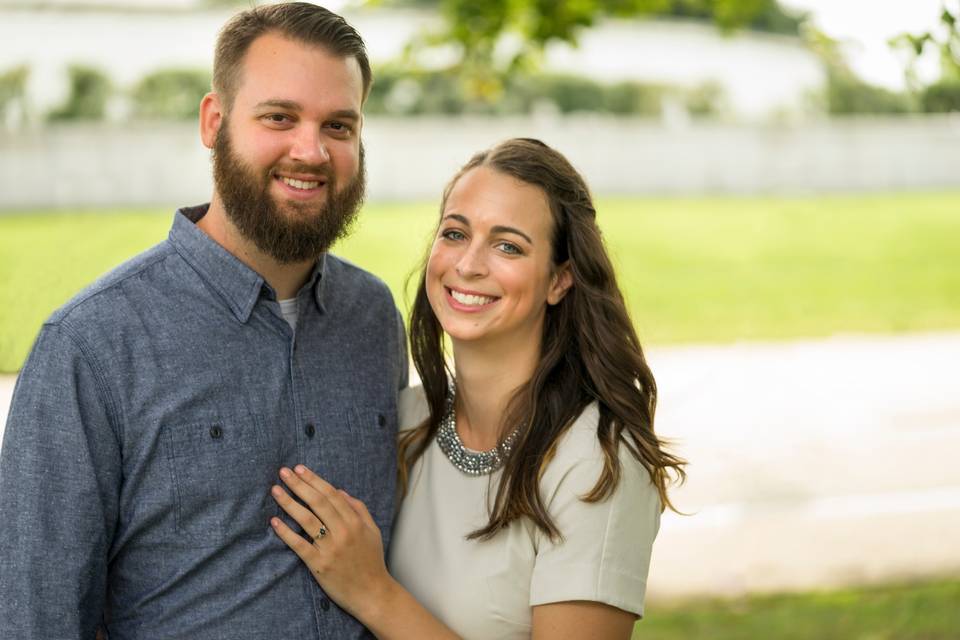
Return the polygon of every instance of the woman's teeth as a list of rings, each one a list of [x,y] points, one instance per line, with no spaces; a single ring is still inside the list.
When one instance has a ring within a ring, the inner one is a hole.
[[[492,302],[497,298],[463,293],[451,289],[450,292],[454,300],[461,304],[472,306],[480,306]]]

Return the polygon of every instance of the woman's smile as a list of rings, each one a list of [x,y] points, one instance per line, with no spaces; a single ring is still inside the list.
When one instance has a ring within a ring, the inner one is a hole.
[[[447,294],[447,302],[453,308],[459,311],[470,313],[474,313],[487,310],[497,302],[499,301],[500,297],[487,295],[472,291],[449,287],[445,287]]]

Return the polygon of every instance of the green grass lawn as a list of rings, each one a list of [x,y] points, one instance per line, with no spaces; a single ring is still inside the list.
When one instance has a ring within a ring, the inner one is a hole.
[[[960,234],[960,192],[788,198],[603,199],[598,202],[599,219],[618,268],[621,283],[642,339],[652,344],[792,338],[848,332],[897,332],[960,328],[960,259],[956,248]],[[113,211],[101,213],[11,213],[0,216],[0,372],[19,369],[43,319],[99,274],[166,236],[172,218],[171,211]],[[390,286],[402,308],[407,306],[402,284],[424,254],[437,214],[436,203],[366,206],[355,234],[334,251],[380,275]]]
[[[636,625],[632,640],[742,640],[746,639],[769,640],[955,640],[960,637],[960,580],[955,580],[791,595],[757,596],[725,601],[700,601],[664,606],[647,603],[646,618]]]

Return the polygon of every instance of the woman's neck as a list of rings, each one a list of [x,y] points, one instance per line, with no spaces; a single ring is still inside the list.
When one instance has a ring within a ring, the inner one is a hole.
[[[481,343],[454,343],[454,355],[457,386],[456,410],[457,414],[457,429],[465,447],[476,450],[489,450],[496,446],[501,436],[502,419],[515,390],[528,381],[534,372],[539,356],[539,344],[533,341],[533,346],[517,348],[513,345],[504,345],[500,348]]]

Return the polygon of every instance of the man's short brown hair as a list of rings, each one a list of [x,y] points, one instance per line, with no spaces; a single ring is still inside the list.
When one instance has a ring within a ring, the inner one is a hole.
[[[340,16],[320,6],[305,2],[291,2],[257,7],[238,13],[224,25],[217,39],[213,70],[213,88],[220,96],[227,110],[231,108],[241,80],[243,58],[254,40],[267,33],[275,33],[302,43],[323,48],[335,56],[355,58],[360,66],[363,84],[363,101],[367,98],[372,80],[372,74],[364,43],[358,32]]]

